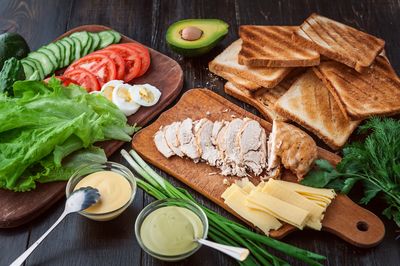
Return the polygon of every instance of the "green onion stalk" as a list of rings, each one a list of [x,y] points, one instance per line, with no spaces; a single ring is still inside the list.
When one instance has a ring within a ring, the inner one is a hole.
[[[326,257],[285,243],[254,232],[242,225],[232,221],[205,207],[200,205],[186,190],[174,186],[158,174],[133,150],[129,151],[121,150],[122,155],[141,178],[136,179],[138,186],[157,199],[175,198],[188,200],[198,204],[206,214],[209,221],[209,228],[208,237],[216,242],[227,245],[245,247],[250,251],[250,255],[243,262],[239,262],[240,265],[271,265],[275,266],[286,265],[290,264],[282,259],[275,256],[267,251],[267,247],[272,248],[294,258],[302,261],[310,265],[322,265],[319,261],[327,259]]]

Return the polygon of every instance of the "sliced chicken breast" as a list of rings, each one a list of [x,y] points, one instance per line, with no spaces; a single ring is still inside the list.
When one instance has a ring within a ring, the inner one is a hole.
[[[237,141],[240,148],[241,163],[248,169],[249,169],[256,175],[260,175],[266,166],[266,160],[267,156],[266,147],[266,135],[265,131],[257,121],[251,119],[245,118],[244,120],[244,124],[237,137]]]
[[[214,123],[207,119],[203,119],[205,120],[201,123],[201,127],[195,130],[195,133],[197,144],[200,150],[201,158],[201,159],[205,161],[212,166],[216,165],[219,159],[219,155],[220,155],[216,147],[213,145],[211,140],[213,127]]]
[[[154,142],[158,151],[162,154],[167,158],[168,158],[172,156],[176,154],[170,149],[168,145],[165,137],[163,128],[160,128],[156,133],[154,136]]]
[[[182,122],[175,122],[171,124],[164,127],[163,131],[164,131],[165,138],[170,149],[177,155],[181,157],[185,156],[184,155],[182,151],[180,150],[179,146],[180,146],[177,135],[179,127],[181,123]]]
[[[184,120],[183,120],[179,127],[178,132],[178,140],[180,144],[180,150],[188,157],[197,162],[199,161],[200,155],[195,139],[195,137],[193,133],[193,123],[192,119],[188,118]]]

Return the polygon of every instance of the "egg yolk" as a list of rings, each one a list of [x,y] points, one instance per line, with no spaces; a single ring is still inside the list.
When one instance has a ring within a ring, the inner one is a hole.
[[[123,98],[126,102],[130,102],[132,100],[131,98],[128,90],[124,88],[120,88],[118,91],[118,93],[117,93],[119,97]]]
[[[154,96],[152,92],[143,87],[142,86],[139,90],[139,94],[141,98],[147,102],[149,102],[149,103],[153,101],[154,100]]]

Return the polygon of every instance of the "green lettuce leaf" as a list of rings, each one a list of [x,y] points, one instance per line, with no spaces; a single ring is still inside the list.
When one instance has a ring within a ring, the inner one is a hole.
[[[124,141],[129,141],[136,128],[127,124],[127,120],[123,113],[113,104],[101,95],[88,94],[85,90],[75,85],[64,87],[58,80],[53,78],[47,84],[37,81],[19,81],[14,83],[14,98],[0,97],[0,187],[16,191],[25,191],[35,188],[35,181],[47,182],[59,180],[55,175],[48,175],[44,180],[43,171],[39,166],[61,172],[63,158],[83,148],[88,150],[94,142],[112,139]]]

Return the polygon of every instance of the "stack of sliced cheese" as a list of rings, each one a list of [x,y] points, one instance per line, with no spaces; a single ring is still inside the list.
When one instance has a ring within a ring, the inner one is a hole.
[[[302,230],[305,226],[317,230],[321,230],[322,224],[321,222],[324,216],[324,212],[335,196],[335,190],[314,188],[305,186],[295,183],[272,179],[267,182],[262,182],[257,186],[255,186],[247,179],[232,185],[220,196],[226,201],[224,201],[228,206],[242,217],[256,226],[268,235],[270,230],[278,230],[282,225],[280,221],[290,224]]]

